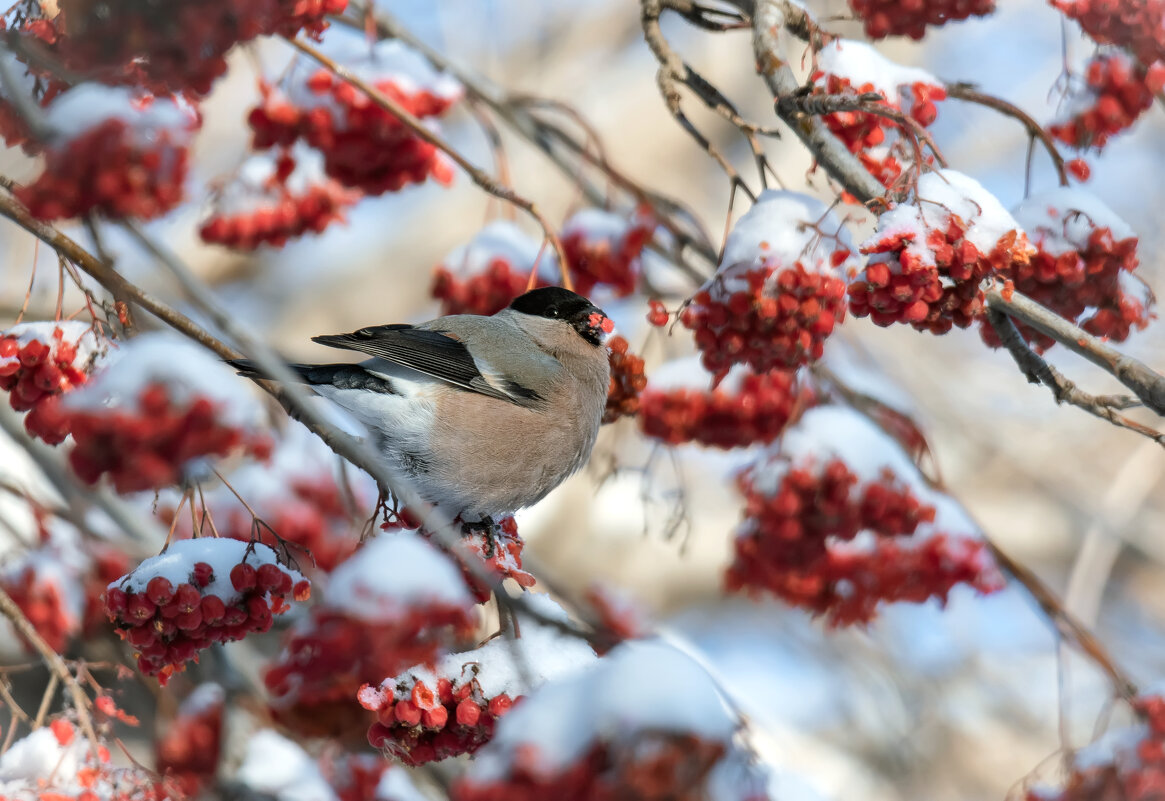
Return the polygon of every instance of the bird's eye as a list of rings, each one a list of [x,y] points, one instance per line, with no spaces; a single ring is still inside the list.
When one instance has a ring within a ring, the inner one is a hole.
[[[553,308],[549,310],[549,316],[555,318],[559,317],[559,313],[558,309],[554,308]]]

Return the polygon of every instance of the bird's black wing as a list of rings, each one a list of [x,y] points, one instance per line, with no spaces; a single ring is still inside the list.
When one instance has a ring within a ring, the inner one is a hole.
[[[481,373],[467,347],[460,341],[444,333],[401,324],[394,324],[363,328],[349,334],[316,336],[312,341],[329,346],[357,351],[415,370],[423,374],[469,391],[522,405],[524,401],[522,393],[509,393],[490,384]]]

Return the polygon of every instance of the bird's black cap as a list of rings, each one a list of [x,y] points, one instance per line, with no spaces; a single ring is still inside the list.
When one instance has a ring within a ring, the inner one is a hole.
[[[605,314],[585,297],[561,287],[544,287],[527,292],[515,299],[510,305],[509,309],[521,313],[551,319],[559,319],[570,324],[586,340],[596,346],[601,345],[603,333],[608,333],[613,326]]]

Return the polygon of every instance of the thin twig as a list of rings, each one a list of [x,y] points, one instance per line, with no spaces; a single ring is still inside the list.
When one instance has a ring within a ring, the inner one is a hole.
[[[656,75],[657,86],[669,112],[680,125],[725,172],[734,185],[742,189],[752,200],[756,201],[756,195],[732,165],[704,134],[700,132],[682,110],[682,96],[677,85],[681,83],[687,85],[691,73],[681,58],[671,48],[663,34],[659,19],[663,9],[662,0],[641,0],[641,11],[640,18],[645,40],[659,65]],[[713,100],[709,106],[715,108],[716,104]]]
[[[953,83],[945,86],[949,97],[984,106],[1017,120],[1024,126],[1033,140],[1039,140],[1051,159],[1057,172],[1061,186],[1068,186],[1069,180],[1064,158],[1060,153],[1054,141],[1045,128],[1021,108],[1003,99],[979,91],[968,83]]]
[[[1137,687],[1112,658],[1097,638],[1066,609],[1055,594],[1040,578],[1029,569],[1011,558],[989,539],[985,537],[986,544],[1000,568],[1024,587],[1056,628],[1059,633],[1083,651],[1105,674],[1120,697],[1131,703],[1138,694]]]
[[[532,201],[521,196],[511,189],[498,183],[485,172],[473,164],[441,137],[436,134],[400,104],[380,91],[374,86],[309,44],[297,39],[287,39],[290,44],[322,65],[338,77],[366,94],[372,102],[395,117],[418,138],[438,148],[462,168],[479,187],[490,194],[514,205],[533,217],[542,229],[545,237],[551,244],[558,258],[562,284],[566,288],[571,288],[567,259],[561,242],[553,228]]]
[[[10,621],[20,634],[38,653],[52,672],[64,683],[73,701],[79,723],[92,748],[97,749],[98,740],[89,711],[89,700],[77,680],[69,671],[62,657],[48,645],[9,594],[0,586],[0,613]]]

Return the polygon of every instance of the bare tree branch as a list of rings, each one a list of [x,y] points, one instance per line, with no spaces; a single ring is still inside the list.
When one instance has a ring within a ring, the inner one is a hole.
[[[473,164],[441,137],[432,131],[400,104],[313,46],[297,39],[287,39],[290,44],[322,65],[341,79],[363,92],[378,106],[391,114],[406,126],[415,136],[439,149],[461,167],[479,187],[490,194],[514,205],[533,217],[542,229],[546,240],[550,242],[557,256],[563,286],[570,289],[571,283],[566,255],[561,242],[554,229],[532,202],[491,178],[487,173]]]
[[[1160,415],[1165,415],[1165,377],[1135,358],[1121,353],[1103,341],[1020,293],[1011,291],[996,283],[985,290],[988,306],[1050,337],[1107,372],[1129,389],[1149,408]]]

